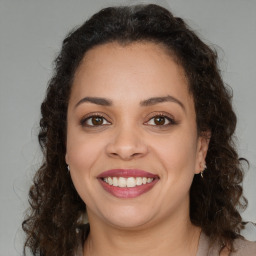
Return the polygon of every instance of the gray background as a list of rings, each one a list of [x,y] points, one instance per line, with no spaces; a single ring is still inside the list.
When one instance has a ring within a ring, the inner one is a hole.
[[[41,0],[0,0],[0,130],[0,180],[1,184],[0,189],[1,208],[0,213],[0,256],[21,255],[22,251],[23,234],[21,230],[21,224],[25,210],[28,206],[27,195],[33,174],[40,164],[41,156],[37,142],[38,122],[40,114],[40,105],[43,99],[47,83],[52,73],[52,62],[60,48],[62,40],[69,30],[85,21],[88,17],[101,8],[114,4],[138,3],[138,1],[132,1],[74,0]],[[220,57],[220,66],[225,81],[232,86],[234,93],[234,107],[238,116],[238,125],[236,133],[239,153],[250,161],[251,167],[247,173],[244,183],[245,194],[250,202],[248,208],[243,214],[244,219],[256,222],[256,201],[255,197],[256,173],[256,119],[255,115],[256,109],[255,97],[256,93],[256,49],[256,0],[170,0],[168,1],[143,1],[147,3],[157,3],[172,10],[175,15],[183,17],[201,36],[207,43],[216,46]]]

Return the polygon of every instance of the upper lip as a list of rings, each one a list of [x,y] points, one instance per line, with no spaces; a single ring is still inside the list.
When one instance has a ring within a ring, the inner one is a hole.
[[[154,178],[158,178],[158,175],[142,170],[138,169],[112,169],[103,172],[97,176],[97,178],[114,177],[127,177],[125,178],[132,177],[143,177]]]

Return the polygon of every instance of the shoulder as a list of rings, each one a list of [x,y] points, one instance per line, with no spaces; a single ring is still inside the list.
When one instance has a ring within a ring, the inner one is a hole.
[[[200,237],[198,249],[197,256],[244,256],[256,256],[256,241],[254,242],[241,238],[235,239],[233,244],[234,248],[234,252],[230,253],[225,248],[221,250],[221,246],[217,243],[210,243],[210,240],[208,236],[207,236],[202,232]]]
[[[235,251],[230,254],[230,256],[256,256],[256,240],[255,242],[246,240],[244,239],[236,239],[234,242],[234,247]]]

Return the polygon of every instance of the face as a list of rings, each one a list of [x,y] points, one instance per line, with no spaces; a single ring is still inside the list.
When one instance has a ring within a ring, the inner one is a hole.
[[[67,143],[66,161],[70,168],[70,172],[75,188],[86,205],[89,221],[98,221],[106,224],[123,228],[133,228],[151,225],[161,221],[178,218],[189,218],[189,191],[194,175],[203,169],[207,147],[207,140],[197,135],[196,118],[193,99],[188,90],[188,85],[182,67],[178,65],[162,46],[151,43],[133,43],[122,47],[117,43],[109,43],[104,45],[98,46],[87,52],[75,75],[68,108]]]

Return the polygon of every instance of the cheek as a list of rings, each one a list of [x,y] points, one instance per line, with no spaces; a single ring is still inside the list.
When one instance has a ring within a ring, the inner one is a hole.
[[[100,173],[97,172],[97,164],[99,159],[100,159],[103,148],[102,141],[98,141],[97,139],[87,138],[83,138],[83,136],[73,136],[68,138],[67,147],[67,152],[70,168],[70,172],[71,178],[76,189],[78,193],[84,202],[88,205],[94,205],[94,201],[93,192],[96,190],[94,181],[96,176]]]
[[[170,136],[164,140],[160,141],[160,144],[155,144],[154,148],[156,153],[158,157],[161,161],[168,176],[181,176],[186,175],[190,172],[193,177],[195,171],[197,151],[196,141],[195,137],[190,135],[194,132],[188,133],[181,132],[171,136]]]
[[[91,137],[84,138],[77,136],[79,138],[74,138],[74,137],[69,140],[67,146],[67,153],[69,161],[70,166],[72,166],[74,170],[85,175],[90,173],[90,171],[95,162],[99,158],[101,153],[104,147],[103,143],[105,143],[99,139],[95,138],[89,138]]]
[[[68,163],[70,166],[70,172],[73,183],[77,191],[81,197],[83,201],[87,203],[91,201],[89,195],[92,195],[91,191],[95,191],[95,183],[93,182],[95,178],[99,173],[97,168],[97,164],[102,154],[104,146],[103,143],[105,142],[99,136],[95,136],[86,134],[82,131],[76,127],[70,127],[68,131],[67,142],[67,155]]]

